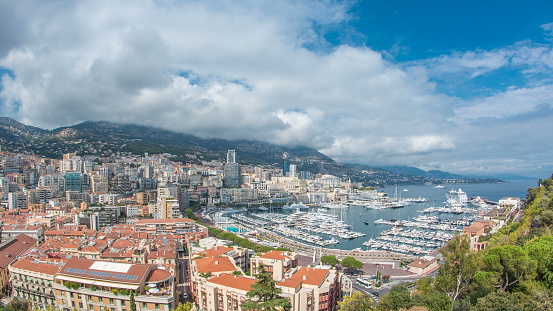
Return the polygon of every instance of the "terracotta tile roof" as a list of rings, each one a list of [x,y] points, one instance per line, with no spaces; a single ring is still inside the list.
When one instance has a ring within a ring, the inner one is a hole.
[[[257,280],[253,278],[250,278],[242,276],[238,276],[227,274],[220,274],[222,275],[212,277],[207,280],[207,282],[216,284],[245,291],[251,290],[251,286],[257,282]]]
[[[422,269],[426,268],[432,264],[433,263],[437,261],[437,258],[434,258],[430,260],[427,260],[423,258],[419,258],[408,265],[409,267],[422,268]]]
[[[82,246],[76,241],[72,241],[62,246],[61,249],[73,249],[77,250]]]
[[[39,261],[33,260],[29,258],[23,258],[18,260],[11,265],[13,268],[40,273],[51,275],[57,274],[61,267],[61,265],[55,264],[51,264],[44,261]]]
[[[125,247],[130,247],[135,245],[135,243],[134,242],[127,239],[117,239],[112,245],[112,247],[118,247],[116,248]]]
[[[67,275],[73,277],[96,280],[108,280],[117,282],[138,284],[142,280],[148,276],[151,269],[155,269],[154,265],[141,264],[119,263],[103,261],[75,258],[70,258],[59,272],[60,275]],[[125,279],[114,277],[118,274],[127,275],[133,275],[137,277],[133,279]],[[96,263],[108,265],[106,268],[102,268],[92,269]],[[116,266],[116,269],[111,270],[108,266]],[[120,265],[124,265],[124,269],[119,269]],[[91,274],[91,271],[96,271]],[[106,274],[102,274],[103,271]]]
[[[176,257],[176,253],[174,250],[168,251],[164,251],[153,251],[148,254],[147,259],[166,258],[171,259],[175,259]]]
[[[170,278],[172,275],[170,272],[162,269],[154,269],[156,270],[152,270],[150,274],[146,280],[146,282],[159,282],[164,281]]]
[[[287,279],[283,280],[276,284],[278,285],[278,286],[294,288],[298,288],[302,284],[302,280],[290,279]]]
[[[223,246],[216,246],[216,247],[199,252],[193,255],[198,255],[198,256],[202,254],[206,257],[214,257],[219,256],[233,250],[234,249],[229,247]]]
[[[211,257],[209,258],[200,258],[195,260],[198,272],[199,273],[215,272],[219,272],[236,271],[237,268],[231,260],[227,257]]]
[[[288,279],[290,280],[300,281],[304,284],[319,286],[322,284],[328,275],[330,270],[328,269],[318,269],[312,268],[302,267]]]
[[[280,251],[272,250],[274,251],[270,251],[258,257],[268,259],[282,260],[289,259],[291,258],[285,254],[287,253]]]
[[[18,256],[26,250],[32,247],[36,244],[37,240],[28,236],[24,234],[19,234],[17,237],[11,238],[4,241],[0,244],[0,268],[4,269],[12,262],[17,259]]]
[[[102,250],[98,247],[94,246],[87,246],[85,247],[84,247],[79,251],[82,252],[97,253],[101,253]]]

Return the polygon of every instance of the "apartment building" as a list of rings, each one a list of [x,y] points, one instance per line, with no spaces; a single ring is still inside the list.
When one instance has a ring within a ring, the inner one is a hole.
[[[333,311],[338,309],[338,302],[341,297],[341,292],[342,274],[335,270],[300,267],[293,272],[290,276],[277,283],[277,287],[283,290],[281,296],[289,299],[292,305],[292,310],[297,311]]]
[[[204,227],[196,223],[194,220],[186,218],[175,218],[173,219],[143,219],[139,220],[135,223],[137,232],[145,232],[149,234],[160,234],[169,233],[180,234],[184,235],[185,233],[192,232],[201,232],[205,231],[207,234],[207,228]]]
[[[276,286],[282,290],[281,296],[289,299],[292,305],[292,311],[333,311],[338,309],[337,303],[341,297],[342,274],[333,269],[325,269],[297,267],[297,254],[288,252],[272,251],[251,258],[251,270],[252,276],[260,272],[260,266],[264,266],[265,271],[272,273],[273,279],[278,280]],[[247,298],[246,294],[257,281],[254,277],[243,276],[231,257],[226,256],[229,247],[218,247],[194,254],[203,256],[216,255],[215,257],[198,257],[191,259],[190,274],[192,298],[200,310],[227,311],[225,310],[242,311],[241,304],[245,302]]]
[[[298,263],[298,256],[296,253],[279,251],[270,251],[263,254],[253,256],[251,259],[251,275],[254,275],[260,272],[259,268],[262,264],[265,272],[272,274],[272,278],[276,281],[280,281],[285,278],[285,274],[293,268],[297,267]]]
[[[10,280],[12,288],[12,294],[14,298],[26,299],[33,303],[33,307],[42,309],[55,304],[55,298],[52,286],[55,276],[64,264],[64,261],[58,260],[54,260],[30,258],[20,258],[9,266]]]
[[[55,276],[52,284],[57,308],[64,311],[75,310],[87,310],[102,311],[106,310],[117,311],[130,311],[130,296],[133,292],[137,310],[150,311],[170,311],[176,307],[176,292],[174,278],[170,272],[163,269],[158,269],[156,265],[123,263],[71,258],[65,264]]]

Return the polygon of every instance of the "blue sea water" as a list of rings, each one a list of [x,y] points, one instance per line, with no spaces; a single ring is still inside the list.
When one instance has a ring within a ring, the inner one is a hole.
[[[537,180],[517,180],[504,183],[476,184],[466,184],[444,185],[444,188],[436,188],[433,186],[398,186],[396,191],[396,186],[390,186],[377,189],[380,191],[385,192],[391,197],[396,196],[400,198],[416,198],[421,197],[430,199],[425,203],[412,203],[404,208],[390,209],[369,209],[362,207],[353,206],[346,209],[328,209],[327,213],[334,213],[353,227],[351,230],[359,232],[366,233],[365,237],[348,240],[337,238],[341,243],[326,248],[334,248],[348,250],[357,248],[368,249],[362,244],[372,238],[378,237],[381,231],[391,229],[390,225],[379,225],[374,223],[374,221],[381,218],[387,220],[391,219],[408,220],[420,215],[417,211],[432,206],[443,206],[446,199],[445,194],[448,190],[455,189],[461,189],[466,192],[469,198],[479,196],[485,199],[496,202],[505,197],[517,197],[524,199],[528,189],[537,186]],[[464,215],[453,215],[449,214],[441,217],[460,218]],[[333,236],[322,235],[324,239],[329,239]],[[313,208],[313,213],[317,210]],[[437,214],[427,214],[430,215],[439,215]]]

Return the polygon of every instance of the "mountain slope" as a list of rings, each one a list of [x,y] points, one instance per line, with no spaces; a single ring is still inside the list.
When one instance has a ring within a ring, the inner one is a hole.
[[[56,129],[49,131],[26,125],[9,118],[0,117],[0,147],[5,151],[20,153],[30,153],[52,158],[61,158],[63,154],[73,152],[83,156],[108,157],[124,152],[139,155],[146,153],[154,154],[169,153],[176,157],[172,160],[191,163],[200,163],[213,160],[224,161],[228,150],[236,150],[238,161],[243,164],[262,165],[281,167],[284,159],[298,166],[298,171],[308,171],[312,173],[330,174],[341,177],[346,176],[355,182],[359,182],[366,186],[381,186],[393,184],[399,185],[441,183],[441,179],[464,179],[460,176],[438,171],[425,172],[414,167],[387,167],[387,169],[375,168],[364,165],[336,163],[334,160],[314,149],[304,146],[286,147],[258,141],[240,140],[232,141],[221,139],[203,139],[194,136],[153,127],[129,124],[121,124],[102,121],[88,121],[75,125]]]

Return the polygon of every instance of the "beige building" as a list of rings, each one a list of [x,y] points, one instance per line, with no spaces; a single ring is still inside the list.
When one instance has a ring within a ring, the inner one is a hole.
[[[198,224],[193,220],[188,218],[175,218],[173,219],[144,219],[138,220],[135,224],[137,232],[145,232],[153,235],[170,233],[183,235],[189,232],[203,232],[207,233],[207,228],[204,227]]]
[[[33,258],[22,258],[11,264],[9,268],[10,274],[10,280],[12,287],[12,294],[14,298],[26,299],[32,302],[34,308],[42,308],[55,305],[55,298],[52,286],[55,276],[65,262],[58,260],[41,260]]]
[[[36,244],[37,240],[24,234],[17,235],[19,236],[6,239],[0,244],[0,290],[4,290],[4,289],[9,283],[9,265],[16,260],[19,255]]]
[[[137,310],[147,311],[152,310],[170,311],[176,307],[176,291],[173,274],[163,269],[158,269],[156,265],[121,263],[72,258],[66,263],[55,276],[52,285],[56,301],[56,307],[61,310],[87,310],[102,311],[106,310],[117,311],[130,311],[130,293],[133,292]]]
[[[212,311],[210,310],[216,311],[225,310],[240,311],[242,310],[241,305],[247,299],[246,294],[257,280],[250,277],[239,276],[223,273],[205,280],[199,283],[197,289],[195,297],[195,303],[199,306],[199,310]]]
[[[281,296],[289,299],[292,305],[292,311],[333,311],[338,309],[337,301],[341,298],[341,291],[342,275],[335,270],[309,268],[303,267],[297,268],[297,254],[278,251],[272,251],[251,258],[252,275],[259,273],[260,264],[278,280],[277,287],[283,291]],[[229,251],[230,247],[219,247],[194,254],[196,258],[191,260],[190,273],[192,298],[201,311],[224,311],[228,310],[241,311],[241,304],[245,302],[247,298],[246,294],[257,281],[254,277],[244,277],[231,257],[223,256]],[[217,255],[214,257],[197,257],[197,256]]]
[[[272,278],[277,282],[284,279],[286,273],[297,266],[298,262],[298,256],[296,253],[279,251],[270,251],[260,255],[253,256],[251,259],[251,274],[252,276],[259,273],[259,269],[260,265],[264,265],[264,271],[272,274]]]
[[[219,246],[215,246],[215,247],[198,252],[194,254],[194,256],[207,257],[227,256],[233,259],[235,265],[239,267],[243,271],[247,271],[249,266],[249,255],[251,251],[247,249],[234,246],[235,247]]]
[[[291,276],[277,283],[277,287],[281,288],[283,292],[281,296],[289,298],[292,304],[292,310],[297,311],[333,311],[338,309],[337,303],[341,297],[341,281],[342,275],[335,270],[327,269],[321,269],[302,267],[295,271]]]
[[[438,260],[436,257],[426,256],[424,256],[414,261],[408,265],[409,269],[409,271],[418,274],[425,274],[439,267]]]

